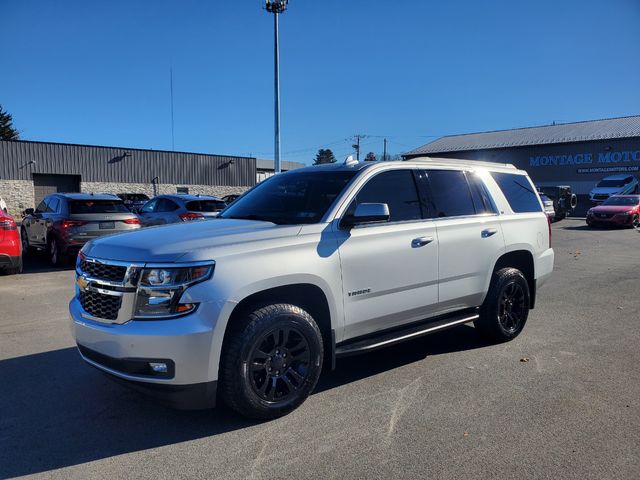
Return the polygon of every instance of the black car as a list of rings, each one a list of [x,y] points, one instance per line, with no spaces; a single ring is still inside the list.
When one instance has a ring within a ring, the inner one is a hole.
[[[117,196],[122,199],[124,203],[130,211],[134,212],[138,212],[149,200],[149,196],[145,194],[139,193],[118,193]]]
[[[77,254],[84,244],[90,240],[100,236],[137,229],[141,227],[139,218],[126,207],[121,199],[114,195],[102,194],[66,194],[57,193],[46,196],[35,209],[25,209],[21,232],[23,252],[33,249],[44,250],[48,253],[51,263],[55,266],[63,266],[70,256]]]
[[[557,221],[564,219],[574,211],[577,206],[577,196],[572,191],[570,186],[538,186],[538,192],[546,195],[553,203],[555,214],[554,220]]]
[[[228,205],[235,201],[235,200],[241,196],[241,194],[230,194],[225,196],[224,196],[220,199],[227,205]]]

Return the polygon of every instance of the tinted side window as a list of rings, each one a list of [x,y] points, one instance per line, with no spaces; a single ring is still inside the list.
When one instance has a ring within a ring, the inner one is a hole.
[[[491,214],[496,213],[490,199],[482,180],[474,173],[467,172],[466,175],[469,185],[475,209],[477,214]]]
[[[157,205],[158,201],[157,199],[153,199],[146,203],[141,210],[141,211],[146,213],[150,213],[155,211],[155,206]]]
[[[538,212],[542,210],[539,199],[536,192],[532,187],[526,176],[513,174],[493,172],[492,176],[501,189],[508,201],[513,211],[517,213],[532,212]]]
[[[414,220],[421,219],[422,215],[421,208],[413,175],[412,170],[394,170],[381,173],[370,179],[358,193],[356,197],[351,204],[347,211],[347,215],[353,215],[357,205],[361,203],[386,203],[389,208],[391,222]]]
[[[48,205],[48,212],[54,212],[52,213],[58,212],[59,204],[59,198],[55,197],[53,197],[49,200]]]
[[[464,172],[460,171],[434,170],[428,171],[428,177],[434,214],[435,217],[449,217],[469,215],[475,215],[476,211],[469,187]]]
[[[155,209],[156,212],[169,212],[177,210],[179,207],[176,203],[170,200],[165,198],[158,199],[158,203]]]
[[[42,213],[46,212],[47,208],[46,199],[45,199],[40,202],[40,203],[36,208],[35,212],[38,213]]]

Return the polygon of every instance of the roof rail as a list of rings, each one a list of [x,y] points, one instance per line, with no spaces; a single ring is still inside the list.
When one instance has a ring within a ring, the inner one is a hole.
[[[517,169],[514,165],[509,163],[493,162],[484,161],[468,159],[433,157],[426,157],[418,157],[405,160],[410,162],[412,161],[425,162],[437,164],[451,164],[462,165],[477,166],[499,168]]]

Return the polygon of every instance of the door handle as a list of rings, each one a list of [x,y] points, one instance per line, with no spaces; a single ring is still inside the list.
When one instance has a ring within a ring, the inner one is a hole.
[[[411,243],[412,248],[418,248],[426,245],[434,241],[433,237],[418,237],[420,238],[413,239]]]
[[[495,228],[489,228],[487,229],[486,229],[481,232],[481,236],[482,238],[486,238],[490,237],[496,233],[497,233],[497,229]]]

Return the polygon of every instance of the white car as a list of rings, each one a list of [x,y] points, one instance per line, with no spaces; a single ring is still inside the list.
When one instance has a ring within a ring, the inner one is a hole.
[[[3,211],[4,213],[8,213],[8,209],[6,204],[2,197],[0,197],[0,211]]]
[[[608,199],[610,196],[617,195],[625,195],[638,193],[639,185],[638,179],[636,177],[625,174],[608,176],[599,181],[589,194],[589,199],[595,203],[601,203]]]
[[[304,168],[273,176],[244,194],[212,221],[175,224],[92,240],[82,250],[77,261],[76,292],[69,305],[72,328],[81,357],[89,364],[134,387],[182,408],[213,407],[217,397],[240,413],[252,418],[275,418],[298,407],[314,389],[323,365],[333,369],[337,358],[370,351],[458,325],[473,322],[481,335],[499,342],[514,339],[523,329],[540,287],[551,276],[554,261],[550,225],[534,186],[525,172],[509,166],[453,159],[423,159],[399,162],[354,162]]]

